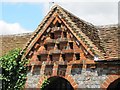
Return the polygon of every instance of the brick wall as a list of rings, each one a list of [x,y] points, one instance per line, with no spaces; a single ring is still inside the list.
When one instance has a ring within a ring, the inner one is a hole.
[[[72,65],[66,67],[66,72],[64,78],[65,78],[71,83],[74,88],[95,88],[106,87],[111,83],[108,83],[109,78],[111,78],[112,77],[113,79],[112,81],[116,79],[118,76],[113,77],[115,74],[114,73],[120,72],[120,69],[119,72],[117,68],[108,67],[110,68],[99,67],[93,68],[95,69],[89,68],[84,69],[80,65],[78,69],[77,67],[73,68]],[[102,27],[102,26],[98,28],[101,30],[100,32],[102,43],[101,43],[109,53],[108,54],[112,55],[116,55],[114,51],[118,51],[118,47],[117,49],[118,43],[117,32],[115,32],[119,29],[115,26],[108,26]],[[0,48],[2,48],[2,53],[0,53],[0,56],[4,54],[10,50],[17,47],[18,48],[23,48],[23,47],[30,38],[31,34],[32,33],[26,33],[28,34],[11,35],[0,36],[1,40],[2,43]],[[49,75],[48,77],[44,77],[45,66],[43,63],[42,66],[38,68],[37,68],[36,72],[40,72],[40,74],[32,74],[30,71],[28,74],[27,81],[26,83],[27,87],[35,88],[36,87],[41,87],[39,86],[43,83],[44,79],[49,78]],[[54,76],[58,74],[57,71],[60,70],[58,65],[54,65],[52,71],[52,75],[50,76]],[[109,45],[113,45],[114,50],[110,53],[111,46]],[[110,43],[113,41],[115,43]],[[109,42],[108,44],[106,43]],[[112,71],[112,75],[111,73]],[[109,84],[106,84],[107,83]]]
[[[103,46],[107,53],[111,55],[116,57],[117,55],[118,57],[118,51],[120,55],[120,51],[117,50],[120,50],[118,46],[118,37],[119,35],[118,30],[119,30],[117,25],[106,25],[104,26],[98,26],[96,27],[100,30],[99,35],[102,41],[101,44]],[[15,48],[23,48],[23,47],[30,38],[30,35],[31,37],[32,33],[26,33],[24,34],[8,35],[0,35],[0,47],[1,51],[0,52],[0,56],[1,56],[10,50],[14,49]],[[110,47],[113,46],[112,48]]]

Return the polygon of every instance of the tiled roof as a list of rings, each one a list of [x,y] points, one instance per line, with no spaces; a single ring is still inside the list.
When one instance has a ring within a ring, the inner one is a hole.
[[[105,52],[103,48],[100,44],[100,39],[98,35],[98,31],[94,26],[93,24],[92,26],[92,24],[85,21],[77,17],[71,13],[64,9],[60,7],[59,6],[60,10],[63,10],[59,13],[63,13],[62,18],[63,16],[69,26],[71,26],[72,30],[73,29],[77,36],[78,36],[83,40],[81,41],[85,41],[84,42],[88,47],[89,48],[94,52],[94,55],[98,55],[100,59],[104,59]]]
[[[66,10],[61,7],[57,5],[55,5],[46,16],[41,23],[33,34],[31,38],[24,49],[24,50],[28,48],[31,48],[32,43],[36,42],[34,41],[38,34],[39,34],[43,32],[42,29],[46,26],[44,25],[48,22],[46,21],[51,17],[52,19],[52,15],[55,11],[56,12],[59,14],[59,17],[64,19],[68,26],[72,29],[76,36],[77,36],[82,39],[83,43],[84,42],[88,49],[92,51],[94,55],[100,56],[99,57],[99,59],[104,60],[106,55],[106,52],[103,46],[105,45],[101,44],[102,42],[100,38],[98,28],[97,28],[93,25],[80,19]]]
[[[24,47],[26,42],[28,41],[31,36],[31,33],[23,33],[25,34],[20,34],[6,35],[0,35],[0,47],[1,51],[0,52],[0,56],[2,56],[9,51],[16,48],[23,48]]]
[[[116,25],[111,25],[97,26],[97,29],[99,29],[99,36],[101,41],[100,45],[101,43],[101,46],[103,46],[107,55],[107,57],[108,55],[110,60],[110,57],[112,61],[113,60],[119,58],[120,58],[119,54],[120,56],[120,52],[119,41],[120,33],[117,31],[120,30],[118,27],[117,23]]]

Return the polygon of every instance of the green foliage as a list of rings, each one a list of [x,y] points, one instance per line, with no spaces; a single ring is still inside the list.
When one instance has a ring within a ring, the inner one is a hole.
[[[26,74],[27,67],[24,65],[26,65],[28,60],[24,59],[25,60],[21,60],[22,55],[20,55],[20,49],[15,49],[8,52],[8,53],[1,57],[0,58],[0,66],[2,70],[2,74],[0,76],[0,80],[2,80],[2,89],[5,90],[19,90],[25,87],[24,86],[26,80],[26,76],[27,72]]]
[[[48,85],[49,85],[50,81],[51,80],[45,79],[41,87],[41,90],[44,90],[44,87]]]

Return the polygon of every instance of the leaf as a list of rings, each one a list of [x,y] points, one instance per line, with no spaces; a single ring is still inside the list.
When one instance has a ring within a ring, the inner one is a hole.
[[[8,88],[11,90],[19,90],[24,87],[26,77],[26,73],[21,73],[21,71],[26,71],[26,69],[25,65],[28,60],[24,59],[26,60],[21,61],[21,58],[17,58],[19,57],[20,49],[14,49],[16,50],[12,50],[8,52],[8,53],[1,57],[0,58],[0,66],[4,71],[2,74],[2,76],[0,76],[0,80],[1,78],[5,84],[3,84],[3,88],[4,90],[8,90]],[[16,62],[16,60],[18,61],[20,62]]]

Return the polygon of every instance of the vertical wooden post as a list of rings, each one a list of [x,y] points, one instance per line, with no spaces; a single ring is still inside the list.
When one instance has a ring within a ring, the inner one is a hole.
[[[66,76],[71,74],[72,65],[67,65],[66,72]]]
[[[33,75],[34,66],[33,64],[31,68],[31,72]]]
[[[58,68],[58,64],[56,64],[54,63],[52,76],[56,76],[57,74]]]
[[[86,69],[86,59],[83,52],[82,54],[81,52],[81,57],[80,55],[82,62],[83,60],[83,67],[82,68]]]
[[[44,74],[45,68],[46,65],[44,64],[42,64],[40,73],[41,75]]]

